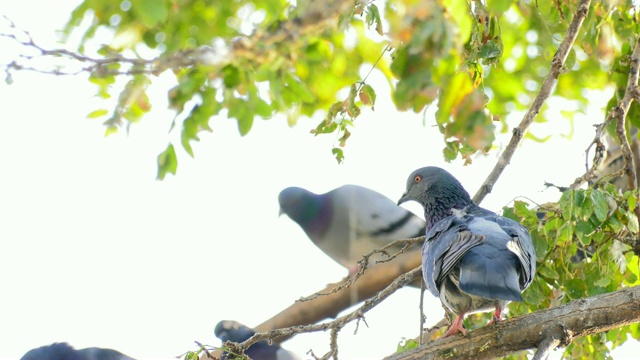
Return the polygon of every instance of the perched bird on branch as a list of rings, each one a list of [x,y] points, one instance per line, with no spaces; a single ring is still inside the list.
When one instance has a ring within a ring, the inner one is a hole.
[[[406,209],[398,207],[392,200],[373,190],[355,185],[345,185],[323,194],[316,194],[300,187],[288,187],[279,193],[280,214],[285,213],[302,228],[315,245],[336,262],[353,272],[358,269],[357,262],[365,255],[376,249],[380,249],[394,240],[424,236],[424,221]],[[391,255],[401,248],[388,249]],[[377,256],[374,260],[382,258]]]
[[[299,356],[281,347],[277,343],[270,344],[265,340],[252,344],[248,349],[244,351],[244,354],[254,360],[297,360],[301,359]],[[230,320],[223,320],[218,323],[215,328],[214,333],[222,342],[229,341],[237,343],[244,342],[255,334],[254,330],[238,322]],[[221,358],[224,359],[232,358],[226,351]]]
[[[424,167],[413,172],[407,181],[406,190],[397,204],[412,200],[423,206],[426,220],[426,238],[423,248],[422,270],[425,285],[434,296],[439,297],[444,306],[457,315],[444,337],[458,333],[467,334],[462,322],[466,314],[494,310],[492,323],[502,320],[501,313],[510,301],[522,301],[521,294],[532,282],[536,267],[535,251],[528,231],[518,222],[502,217],[473,203],[469,195],[457,179],[443,169],[436,167]]]
[[[115,350],[94,347],[76,350],[67,343],[55,343],[50,345],[44,346],[30,350],[20,360],[136,360]]]

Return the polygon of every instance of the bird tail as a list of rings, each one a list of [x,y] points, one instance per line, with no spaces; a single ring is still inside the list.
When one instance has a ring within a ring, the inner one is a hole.
[[[522,301],[519,283],[519,277],[516,260],[510,256],[498,258],[488,258],[482,255],[482,251],[473,251],[481,248],[475,248],[470,251],[461,259],[460,266],[460,289],[470,294],[490,299],[513,301]]]

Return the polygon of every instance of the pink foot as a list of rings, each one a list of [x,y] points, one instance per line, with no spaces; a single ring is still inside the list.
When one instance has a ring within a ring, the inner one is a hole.
[[[451,326],[443,336],[444,337],[446,337],[454,335],[458,333],[462,333],[462,335],[466,336],[468,331],[464,328],[463,321],[465,313],[460,313],[455,319],[452,325]]]
[[[502,310],[503,309],[499,306],[497,306],[492,318],[492,319],[488,324],[488,325],[495,324],[502,321],[503,320],[501,316]]]

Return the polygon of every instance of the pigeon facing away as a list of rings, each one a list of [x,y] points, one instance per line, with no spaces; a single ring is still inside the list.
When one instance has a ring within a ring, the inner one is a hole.
[[[300,360],[301,358],[295,354],[285,349],[281,348],[278,344],[274,343],[270,345],[265,339],[252,345],[243,353],[254,360]],[[254,330],[238,322],[230,320],[223,320],[218,323],[215,328],[214,333],[222,342],[229,341],[239,343],[244,342],[255,334]],[[225,352],[222,357],[223,360],[229,355]]]
[[[106,349],[93,347],[77,350],[66,343],[54,343],[54,344],[33,349],[27,352],[20,360],[136,360],[132,358],[112,349]]]
[[[426,220],[426,238],[423,248],[422,268],[425,285],[435,297],[439,297],[442,303],[457,316],[444,336],[449,336],[458,333],[467,334],[462,322],[466,314],[495,310],[492,323],[500,321],[503,309],[510,301],[522,301],[521,293],[531,284],[536,268],[534,248],[528,231],[519,223],[500,216],[473,203],[468,193],[452,175],[439,167],[424,167],[413,172],[408,179],[405,192],[397,204],[412,200],[423,206]]]
[[[362,256],[376,249],[381,248],[395,240],[416,237],[424,235],[424,221],[406,209],[398,207],[392,200],[377,192],[367,188],[355,185],[345,185],[323,194],[316,194],[300,187],[290,187],[282,190],[279,196],[280,212],[286,214],[301,227],[316,246],[341,265],[353,271]]]

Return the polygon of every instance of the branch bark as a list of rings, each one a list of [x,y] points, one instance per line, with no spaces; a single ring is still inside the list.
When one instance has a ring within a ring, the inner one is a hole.
[[[535,348],[548,342],[550,347],[557,342],[561,346],[566,346],[575,338],[602,332],[640,321],[640,285],[610,293],[573,301],[558,307],[506,320],[495,325],[487,326],[469,332],[468,337],[457,336],[438,339],[421,347],[387,357],[386,360],[429,359],[490,359],[505,356],[515,352]]]
[[[562,71],[562,67],[576,38],[584,20],[587,16],[591,0],[581,0],[570,26],[553,59],[551,68],[544,81],[538,94],[534,100],[532,105],[524,116],[520,124],[513,131],[512,137],[508,145],[497,162],[494,168],[478,191],[474,196],[473,200],[477,205],[482,201],[487,194],[491,192],[493,187],[505,168],[510,162],[517,147],[527,130],[539,112],[542,106],[551,93]]]
[[[346,280],[330,285],[317,293],[332,293],[324,296],[319,296],[309,301],[297,302],[268,320],[254,328],[258,332],[298,325],[316,323],[327,318],[335,318],[340,312],[349,307],[373,296],[384,289],[398,277],[421,265],[421,250],[417,249],[400,255],[391,261],[370,267],[349,289],[333,293],[331,291],[342,284]],[[287,338],[281,338],[281,342]]]

